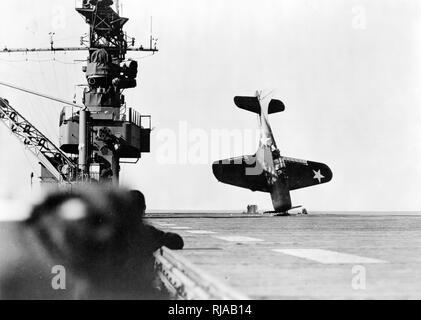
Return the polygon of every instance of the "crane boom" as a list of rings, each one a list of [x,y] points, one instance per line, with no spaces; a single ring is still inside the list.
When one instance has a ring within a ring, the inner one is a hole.
[[[27,93],[58,102],[74,107],[83,109],[85,106],[59,98],[40,93],[35,91],[31,90],[21,87],[8,83],[1,81],[0,82],[0,86],[4,86],[21,91]]]
[[[92,0],[77,4],[76,11],[84,18],[90,29],[89,33],[80,38],[80,47],[54,47],[54,32],[50,32],[50,47],[38,48],[8,48],[0,49],[0,54],[46,52],[89,51],[89,55],[82,69],[87,81],[83,93],[82,104],[73,102],[1,81],[0,85],[81,109],[69,117],[63,111],[60,120],[60,144],[56,146],[12,107],[6,99],[0,97],[0,119],[23,144],[39,159],[42,166],[41,174],[46,180],[52,178],[60,182],[94,182],[119,184],[120,161],[122,158],[139,159],[143,153],[149,153],[151,129],[143,127],[141,123],[142,116],[136,112],[129,111],[129,122],[120,112],[126,105],[123,90],[137,87],[138,61],[131,59],[126,59],[127,51],[158,52],[155,39],[150,36],[150,48],[135,47],[135,38],[128,37],[123,28],[129,19],[119,16],[119,4],[117,0],[117,13],[112,7],[113,1],[96,1]]]
[[[10,105],[6,99],[0,98],[0,120],[25,146],[29,150],[39,159],[41,163],[55,178],[58,182],[72,182],[75,178],[77,174],[77,165],[64,153],[57,147],[33,125],[28,121],[16,110],[12,107]]]

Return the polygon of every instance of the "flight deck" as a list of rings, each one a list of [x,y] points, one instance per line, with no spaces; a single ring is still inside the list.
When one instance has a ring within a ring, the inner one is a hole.
[[[421,214],[411,213],[382,213],[342,213],[299,215],[287,217],[271,217],[260,215],[228,214],[219,213],[199,214],[151,214],[148,219],[151,224],[166,231],[179,233],[185,239],[185,249],[175,252],[209,275],[217,279],[237,292],[251,299],[421,299]]]
[[[312,213],[308,215],[294,215],[287,217],[275,217],[257,214],[253,215],[237,213],[201,213],[150,213],[146,215],[146,222],[164,231],[177,233],[184,238],[184,250],[173,251],[165,248],[156,252],[156,271],[165,286],[175,299],[225,300],[330,299],[421,299],[421,213]],[[2,259],[0,274],[9,260],[24,258],[30,262],[39,260],[32,251],[22,251],[18,221],[23,220],[27,210],[20,205],[7,207],[4,203],[0,215],[0,255]]]

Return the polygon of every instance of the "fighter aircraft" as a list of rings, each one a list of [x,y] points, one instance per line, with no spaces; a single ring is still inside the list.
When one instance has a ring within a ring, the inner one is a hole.
[[[260,129],[261,130],[259,147],[256,154],[237,157],[218,161],[213,163],[213,172],[215,176],[220,182],[256,191],[267,192],[271,194],[272,201],[275,215],[288,215],[288,211],[293,209],[291,201],[290,191],[329,182],[332,178],[332,172],[326,164],[305,160],[296,159],[282,156],[276,144],[268,119],[268,114],[283,112],[286,106],[279,100],[261,98],[261,94],[257,92],[255,97],[238,96],[234,98],[234,103],[240,108],[255,113],[259,115]]]

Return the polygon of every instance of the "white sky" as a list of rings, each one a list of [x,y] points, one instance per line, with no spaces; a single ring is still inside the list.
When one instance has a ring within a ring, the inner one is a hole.
[[[134,166],[123,166],[122,185],[141,189],[146,194],[149,208],[174,209],[244,209],[248,203],[256,203],[262,208],[271,209],[270,196],[218,183],[210,170],[212,161],[231,156],[223,152],[213,158],[209,156],[208,164],[160,164],[156,156],[163,144],[156,138],[161,129],[171,129],[177,133],[181,120],[191,129],[203,129],[210,135],[211,129],[255,129],[257,124],[255,115],[235,108],[232,98],[236,95],[253,94],[256,89],[275,90],[274,95],[286,103],[286,112],[269,117],[276,140],[283,155],[327,163],[335,175],[329,184],[292,192],[293,204],[306,206],[309,210],[421,210],[421,149],[420,70],[421,3],[416,0],[372,0],[368,1],[298,0],[178,0],[123,0],[123,15],[130,18],[126,31],[147,45],[150,16],[154,18],[154,34],[159,40],[160,53],[140,61],[140,79],[138,88],[126,91],[127,103],[145,114],[152,114],[155,129],[152,142],[153,151]],[[74,0],[49,0],[41,1],[16,0],[2,2],[2,18],[0,22],[0,47],[49,47],[49,31],[55,31],[56,46],[79,45],[79,36],[89,30],[83,20],[74,10]],[[0,59],[0,80],[6,81],[72,100],[76,84],[85,83],[80,64],[72,65],[48,62],[8,62],[4,60],[43,60],[53,58],[53,54],[1,54]],[[8,133],[4,126],[0,126],[0,196],[25,196],[29,191],[29,176],[31,171],[38,171],[37,161]],[[57,142],[59,104],[0,87],[0,96],[4,97],[53,140]],[[85,58],[86,53],[72,54],[55,54],[56,59],[67,62]],[[257,148],[257,142],[252,142],[243,153],[252,154]]]

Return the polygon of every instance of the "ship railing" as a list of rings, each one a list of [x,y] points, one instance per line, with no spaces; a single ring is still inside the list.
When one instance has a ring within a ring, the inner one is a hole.
[[[143,129],[152,129],[152,120],[150,115],[143,115],[137,111],[130,107],[124,107],[117,111],[113,112],[113,119],[121,121],[126,121],[134,124]],[[60,120],[60,126],[67,121],[78,121],[79,117],[78,110],[72,107],[64,106],[61,113]],[[103,111],[91,111],[91,114],[101,114]]]
[[[152,127],[152,123],[151,116],[149,115],[143,115],[141,114],[137,111],[132,108],[128,107],[125,116],[125,120],[129,122],[134,124],[143,129],[151,129]]]

